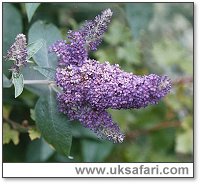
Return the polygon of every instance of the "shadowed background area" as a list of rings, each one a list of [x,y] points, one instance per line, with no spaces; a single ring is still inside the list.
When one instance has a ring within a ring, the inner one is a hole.
[[[6,162],[189,162],[193,161],[193,3],[42,3],[38,5],[34,15],[30,15],[28,20],[24,3],[3,3],[3,55],[6,55],[6,51],[13,42],[16,35],[22,32],[27,35],[30,28],[36,21],[41,20],[47,24],[52,23],[57,26],[62,34],[63,39],[66,39],[66,34],[69,29],[78,29],[87,19],[91,19],[105,9],[110,8],[113,12],[113,17],[101,44],[97,51],[90,53],[90,58],[93,58],[101,62],[108,61],[112,64],[119,64],[123,70],[139,75],[144,75],[152,73],[159,75],[166,75],[173,80],[172,92],[156,105],[152,105],[142,109],[116,110],[108,109],[113,118],[120,126],[126,136],[125,141],[121,144],[114,144],[107,141],[100,140],[89,130],[84,128],[77,122],[72,122],[73,141],[69,158],[60,155],[42,138],[40,138],[39,132],[35,129],[34,116],[33,110],[38,97],[29,90],[25,89],[18,99],[14,99],[14,88],[3,89],[3,161]],[[8,78],[11,75],[8,70],[10,63],[3,63],[3,72]]]

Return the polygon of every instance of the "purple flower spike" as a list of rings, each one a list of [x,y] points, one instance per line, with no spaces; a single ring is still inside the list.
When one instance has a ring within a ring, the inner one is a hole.
[[[89,50],[93,50],[93,51],[97,49],[97,46],[101,43],[103,35],[106,32],[108,25],[109,24],[113,13],[112,12],[110,9],[103,10],[101,15],[97,15],[94,20],[92,20],[86,21],[84,25],[80,31],[83,35],[85,39]]]
[[[65,41],[58,41],[53,45],[50,47],[49,51],[51,52],[55,52],[56,54],[59,58],[59,65],[62,66],[66,66],[72,64],[79,66],[81,66],[85,59],[87,59],[88,55],[88,54],[85,48],[85,42],[82,36],[79,32],[75,32],[69,31],[68,33],[68,37],[70,41],[70,43],[68,43]]]
[[[171,87],[171,83],[169,79],[165,76],[163,77],[153,74],[146,76],[138,76],[122,71],[117,65],[113,66],[106,62],[102,64],[94,60],[88,60],[88,63],[84,64],[81,70],[86,72],[79,73],[89,79],[85,85],[89,86],[86,96],[87,100],[93,108],[95,108],[99,110],[111,108],[114,109],[121,109],[138,108],[145,107],[150,104],[155,104],[163,97],[168,93]]]
[[[112,65],[108,62],[102,63],[88,58],[88,50],[95,50],[101,41],[103,35],[106,30],[112,14],[111,10],[108,9],[104,11],[92,21],[87,21],[85,25],[78,31],[69,31],[68,34],[69,43],[63,41],[59,41],[50,48],[50,51],[55,52],[59,59],[59,65],[56,71],[56,75],[55,79],[58,86],[62,89],[62,93],[57,93],[57,98],[59,107],[59,111],[64,113],[72,120],[79,120],[83,126],[89,128],[101,138],[105,138],[116,143],[121,143],[124,139],[124,135],[120,130],[119,126],[114,122],[106,110],[110,108],[115,109],[143,108],[151,104],[155,104],[169,92],[171,88],[171,80],[166,76],[160,76],[153,74],[141,76],[137,76],[126,72],[120,69],[118,65]]]
[[[51,52],[55,52],[59,58],[59,65],[63,65],[66,66],[70,64],[74,64],[80,66],[83,64],[84,60],[88,58],[88,50],[96,50],[98,45],[101,43],[103,34],[107,29],[108,24],[110,21],[112,14],[111,9],[106,9],[108,10],[103,11],[101,15],[96,16],[94,20],[87,21],[79,31],[68,31],[68,35],[67,37],[70,43],[68,43],[65,41],[58,41],[53,45],[50,47],[49,51]]]
[[[79,120],[84,127],[88,128],[94,132],[95,133],[96,133],[99,138],[107,139],[113,142],[114,143],[119,143],[123,142],[124,138],[125,137],[123,133],[121,133],[119,126],[114,122],[113,121],[111,117],[105,110],[99,111],[95,109],[90,107],[90,104],[86,105],[86,101],[85,103],[79,102],[77,100],[76,106],[71,100],[71,104],[68,100],[68,98],[66,94],[58,94],[58,98],[57,96],[60,111],[69,116],[67,117],[73,120]]]
[[[26,39],[25,35],[21,34],[18,34],[15,39],[15,41],[8,51],[7,50],[7,55],[5,57],[6,60],[12,60],[14,61],[14,65],[13,65],[11,70],[12,70],[18,73],[20,69],[21,66],[25,66],[27,64],[28,56],[27,46]]]

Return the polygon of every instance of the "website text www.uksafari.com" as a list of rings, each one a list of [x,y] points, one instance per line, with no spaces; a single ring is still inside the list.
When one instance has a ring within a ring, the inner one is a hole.
[[[165,167],[158,165],[150,166],[146,166],[143,164],[140,165],[136,167],[122,166],[119,163],[118,165],[110,167],[95,167],[97,166],[89,167],[75,167],[75,171],[77,175],[103,175],[108,176],[118,175],[125,176],[129,175],[135,177],[137,176],[142,177],[146,175],[149,176],[173,176],[171,175],[180,176],[185,176],[189,175],[190,170],[191,169],[185,166],[165,166]]]

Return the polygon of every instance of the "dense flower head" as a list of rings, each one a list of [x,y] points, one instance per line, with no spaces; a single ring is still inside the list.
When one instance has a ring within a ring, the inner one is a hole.
[[[55,79],[58,86],[61,88],[62,92],[57,94],[57,98],[60,111],[67,115],[72,120],[79,120],[83,126],[89,128],[100,137],[113,141],[115,143],[119,143],[123,142],[125,136],[120,130],[119,126],[114,122],[109,114],[108,115],[107,109],[121,109],[140,108],[145,107],[150,104],[155,104],[169,92],[171,88],[171,80],[166,76],[159,76],[154,74],[139,76],[126,72],[120,69],[119,64],[112,65],[108,62],[101,63],[93,59],[89,59],[88,54],[88,50],[95,50],[100,42],[110,20],[112,13],[110,9],[106,9],[102,14],[98,16],[92,21],[87,21],[85,25],[78,31],[69,31],[68,36],[69,42],[65,41],[58,41],[49,50],[55,52],[59,59],[59,63],[56,71],[56,75]]]
[[[80,102],[89,103],[92,108],[99,110],[104,110],[110,108],[117,109],[121,109],[138,108],[145,107],[150,104],[155,104],[163,97],[167,94],[171,87],[171,82],[167,76],[160,76],[153,74],[143,76],[139,76],[128,73],[121,70],[118,65],[111,65],[107,62],[103,63],[99,63],[98,61],[89,59],[80,67],[75,66],[71,65],[63,68],[57,68],[56,76],[56,80],[58,85],[68,97],[66,103],[71,103]]]
[[[14,62],[14,63],[11,70],[16,71],[14,72],[19,72],[21,66],[23,66],[27,64],[28,57],[28,53],[27,48],[26,38],[24,34],[18,34],[15,39],[15,42],[11,46],[7,52],[7,55],[5,57],[6,60],[13,60]]]

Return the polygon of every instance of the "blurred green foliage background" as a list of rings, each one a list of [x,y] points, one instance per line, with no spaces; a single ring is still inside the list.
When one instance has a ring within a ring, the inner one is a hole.
[[[193,3],[41,3],[38,7],[30,23],[29,24],[25,9],[25,3],[3,3],[3,28],[5,36],[3,38],[3,55],[13,42],[16,35],[22,32],[27,35],[28,30],[35,21],[41,20],[55,24],[62,33],[64,39],[69,29],[78,29],[83,22],[87,19],[91,19],[105,9],[111,8],[114,13],[112,21],[101,45],[96,52],[91,53],[91,57],[103,62],[108,61],[113,64],[117,63],[126,71],[139,75],[154,73],[163,75],[167,75],[173,80],[173,87],[171,93],[164,98],[159,104],[142,109],[120,110],[109,110],[115,121],[119,123],[126,135],[125,143],[119,144],[113,144],[107,141],[101,141],[87,129],[83,128],[78,122],[73,122],[73,139],[71,153],[71,157],[67,158],[58,154],[41,138],[35,127],[33,110],[38,96],[25,89],[21,96],[15,100],[14,95],[14,88],[3,89],[3,161],[6,162],[189,162],[193,161]],[[3,64],[4,73],[9,77],[8,64]]]

